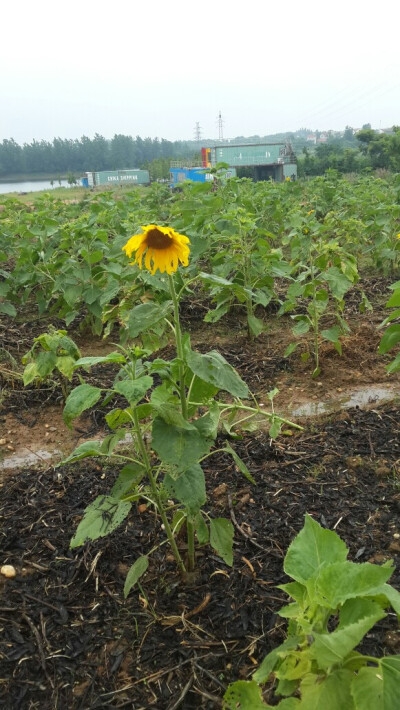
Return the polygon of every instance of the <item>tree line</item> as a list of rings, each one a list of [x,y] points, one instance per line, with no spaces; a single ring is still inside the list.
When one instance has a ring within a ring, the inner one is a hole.
[[[165,172],[166,166],[168,176],[169,161],[198,152],[198,145],[193,141],[173,141],[128,136],[117,134],[110,141],[97,133],[93,139],[85,136],[79,139],[67,139],[55,138],[51,142],[43,140],[20,145],[12,138],[3,140],[0,144],[0,176],[24,174],[33,175],[38,174],[55,175],[71,173],[78,174],[89,171],[114,170],[128,168],[146,168],[155,161],[154,169],[156,173]]]
[[[94,138],[67,139],[55,138],[51,142],[42,140],[20,145],[12,138],[3,140],[0,144],[0,177],[19,175],[44,175],[56,177],[62,175],[79,175],[87,171],[114,170],[128,168],[148,169],[152,180],[168,178],[170,161],[176,159],[185,159],[199,155],[199,143],[194,141],[169,141],[164,139],[135,137],[117,134],[110,140],[96,133]],[[400,127],[394,127],[390,133],[379,133],[367,127],[356,133],[348,126],[342,136],[329,138],[327,142],[311,147],[298,140],[293,142],[297,156],[299,177],[321,175],[331,168],[341,173],[360,172],[364,170],[381,168],[400,173]],[[277,141],[277,136],[268,137],[270,142]],[[253,142],[263,141],[260,137],[255,136]],[[210,145],[211,141],[204,141],[203,145]],[[288,134],[286,139],[292,139],[293,134]]]

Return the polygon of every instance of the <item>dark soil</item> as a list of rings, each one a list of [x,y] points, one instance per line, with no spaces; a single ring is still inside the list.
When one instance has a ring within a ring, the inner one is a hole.
[[[198,553],[198,578],[192,587],[181,581],[169,556],[155,553],[140,590],[133,590],[125,601],[122,592],[126,573],[132,562],[164,537],[153,510],[133,510],[125,523],[108,537],[71,552],[68,546],[87,502],[108,491],[118,472],[113,468],[102,469],[95,461],[40,472],[24,471],[8,479],[0,494],[2,517],[2,562],[15,565],[18,577],[2,581],[3,593],[0,607],[2,684],[0,707],[48,710],[100,708],[153,708],[160,710],[219,707],[226,686],[235,679],[248,678],[265,654],[284,639],[285,622],[275,614],[287,599],[275,586],[286,581],[282,565],[286,548],[302,526],[306,511],[325,527],[334,528],[350,547],[350,560],[382,562],[391,558],[400,563],[399,527],[400,487],[398,476],[400,410],[395,407],[367,412],[355,410],[297,435],[272,442],[264,435],[249,436],[233,443],[258,482],[254,488],[238,472],[228,456],[220,453],[210,459],[206,471],[210,515],[230,517],[235,526],[234,567],[229,569],[207,546]],[[368,634],[362,650],[376,656],[400,652],[395,615],[390,614]],[[398,568],[390,581],[398,587],[400,579]]]

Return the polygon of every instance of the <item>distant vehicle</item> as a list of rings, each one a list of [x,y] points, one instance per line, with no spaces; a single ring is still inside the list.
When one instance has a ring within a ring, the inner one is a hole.
[[[136,169],[124,169],[126,170],[91,172],[86,172],[81,179],[82,185],[85,187],[90,187],[112,185],[123,185],[128,184],[139,185],[146,185],[150,184],[150,176],[148,170]]]

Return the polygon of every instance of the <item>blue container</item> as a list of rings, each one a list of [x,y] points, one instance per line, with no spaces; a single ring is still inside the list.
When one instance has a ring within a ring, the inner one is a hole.
[[[83,177],[81,180],[82,184],[83,187],[87,187],[88,189],[89,185],[89,182],[87,177]]]

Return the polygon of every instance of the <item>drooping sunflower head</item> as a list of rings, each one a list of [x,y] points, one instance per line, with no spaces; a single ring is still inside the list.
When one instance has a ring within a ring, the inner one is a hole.
[[[190,241],[187,237],[178,233],[170,227],[163,227],[151,224],[152,225],[142,226],[143,233],[131,237],[122,249],[126,252],[127,255],[130,259],[135,251],[135,257],[133,263],[138,263],[140,269],[142,266],[142,259],[145,254],[144,261],[145,267],[153,274],[159,269],[161,273],[168,272],[166,273],[171,274],[177,270],[179,262],[184,266],[188,266],[188,259],[190,251],[189,245]]]

